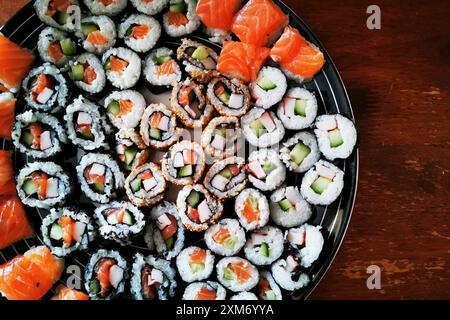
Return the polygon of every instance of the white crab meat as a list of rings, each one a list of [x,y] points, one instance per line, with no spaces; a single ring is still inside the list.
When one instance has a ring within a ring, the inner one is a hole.
[[[224,137],[218,134],[217,133],[214,137],[213,141],[211,142],[211,146],[215,149],[219,150],[223,150],[226,144],[226,141]]]
[[[266,111],[261,115],[259,119],[263,125],[269,133],[274,131],[276,128],[275,122],[269,112]]]
[[[114,265],[110,267],[109,280],[112,286],[113,286],[116,290],[121,281],[122,281],[124,272],[123,269],[116,265]]]
[[[198,209],[199,214],[200,222],[203,223],[209,220],[212,215],[212,213],[209,207],[206,199],[205,199],[199,204]]]
[[[319,164],[316,165],[316,170],[319,175],[328,179],[333,180],[336,175],[335,171],[319,163]]]
[[[283,107],[283,110],[286,117],[290,117],[294,116],[295,105],[296,99],[294,98],[288,97],[284,99],[282,103]]]
[[[45,131],[41,134],[40,139],[40,150],[44,151],[52,147],[53,145],[51,139],[51,135],[50,131]]]
[[[244,95],[240,94],[232,93],[229,100],[228,106],[233,109],[239,109],[243,106],[244,102]]]
[[[286,259],[286,265],[285,269],[289,272],[293,272],[298,266],[298,264],[295,260],[290,254]]]
[[[165,116],[163,116],[160,121],[158,125],[158,129],[162,130],[163,131],[168,131],[169,129],[169,117]]]
[[[149,191],[153,189],[157,184],[157,182],[155,178],[153,177],[148,179],[147,179],[143,181],[143,184],[144,190],[148,192]]]
[[[41,93],[37,96],[36,101],[41,104],[44,104],[48,102],[54,93],[54,90],[51,89],[46,87]]]
[[[183,157],[181,152],[177,152],[174,156],[173,160],[173,164],[174,168],[180,168],[184,166],[184,162]]]
[[[47,181],[47,187],[46,194],[46,198],[54,198],[58,197],[58,179],[56,178],[49,178]]]
[[[214,177],[211,181],[211,185],[215,188],[221,191],[224,191],[226,188],[227,183],[228,185],[229,180],[221,175],[219,174],[218,174],[214,176]]]
[[[102,176],[104,175],[106,170],[105,166],[97,163],[94,163],[89,171],[90,175]]]
[[[89,113],[85,112],[79,112],[78,115],[77,120],[77,124],[82,125],[88,125],[92,124],[93,121],[91,115]]]
[[[266,175],[261,165],[258,161],[253,161],[248,164],[248,168],[256,178],[261,179],[265,178],[266,176]]]
[[[163,281],[163,274],[160,270],[156,269],[154,269],[151,271],[151,275],[149,277],[149,285],[151,285],[155,283],[162,283]]]
[[[164,214],[160,216],[157,219],[156,223],[159,230],[163,230],[163,229],[171,224],[171,221],[167,215],[168,214]]]
[[[300,202],[301,198],[301,196],[299,191],[297,188],[290,186],[285,188],[285,195],[288,201],[295,206],[296,204],[296,203]]]
[[[119,144],[118,146],[117,144],[116,151],[118,155],[123,155],[125,153],[126,147],[126,146],[122,144]]]
[[[185,165],[195,165],[197,162],[197,154],[194,150],[190,149],[186,149],[184,150],[183,151],[183,160]]]
[[[287,240],[291,243],[297,245],[303,245],[305,241],[305,232],[304,228],[291,228],[287,233]]]
[[[86,228],[86,224],[82,222],[76,221],[74,227],[74,238],[79,244],[82,240],[82,238]]]

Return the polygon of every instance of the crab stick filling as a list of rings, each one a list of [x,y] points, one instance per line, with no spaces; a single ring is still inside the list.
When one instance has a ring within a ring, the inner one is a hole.
[[[172,249],[176,239],[176,234],[178,229],[177,220],[172,214],[166,213],[157,218],[156,223],[157,226],[161,234],[162,238],[165,242],[167,248],[170,250]]]
[[[159,270],[147,264],[143,268],[141,272],[141,285],[142,295],[145,300],[154,300],[158,298],[158,291],[161,286],[161,284],[164,280],[164,273]]]
[[[28,177],[26,178],[22,187],[23,191],[25,192],[27,196],[31,196],[36,197],[41,200],[58,197],[59,193],[58,187],[59,183],[58,178],[53,177],[49,177],[46,173],[37,171],[33,173]]]
[[[198,155],[194,150],[190,149],[185,149],[182,151],[180,151],[174,154],[173,159],[173,166],[177,171],[177,177],[179,178],[190,177],[194,175],[195,171],[195,167],[198,163]]]
[[[158,184],[158,183],[150,169],[149,169],[140,173],[135,179],[131,181],[130,186],[132,190],[134,193],[143,192],[147,193],[153,190]]]
[[[75,114],[75,129],[78,137],[79,137],[86,140],[92,140],[94,139],[94,135],[92,131],[93,123],[93,119],[91,115],[87,112],[80,111]]]
[[[301,199],[302,199],[300,193],[297,188],[290,186],[291,187],[286,187],[285,190],[284,198],[278,201],[278,204],[283,211],[288,212],[292,210],[290,209],[295,210],[299,205],[300,207]]]
[[[225,83],[219,82],[215,84],[214,92],[215,96],[224,104],[230,108],[233,109],[239,109],[243,107],[244,105],[244,94],[236,93],[231,90]]]
[[[229,142],[235,137],[235,133],[234,128],[226,124],[222,124],[215,129],[210,145],[215,149],[222,151],[226,148]]]
[[[105,179],[106,171],[107,169],[105,165],[97,163],[93,163],[85,168],[84,172],[84,176],[87,182],[95,192],[102,194],[105,192]]]
[[[187,198],[187,214],[190,220],[196,223],[204,223],[208,221],[213,215],[213,214],[203,193],[193,189]]]
[[[150,123],[150,127],[149,132],[150,137],[156,140],[163,140],[163,135],[164,133],[169,131],[169,126],[170,118],[163,113],[158,111],[152,114],[149,119]]]
[[[317,125],[318,129],[323,130],[328,132],[328,139],[330,142],[330,147],[332,148],[336,148],[342,145],[344,142],[339,126],[339,122],[337,117],[333,117],[335,118],[331,118],[327,121],[323,121]]]
[[[310,187],[316,193],[320,195],[321,194],[327,189],[330,183],[332,183],[336,175],[335,171],[323,165],[317,163],[316,167],[316,171],[318,175],[318,176],[312,183]]]
[[[241,172],[242,166],[240,165],[234,164],[230,164],[232,165],[228,165],[223,169],[216,175],[214,177],[211,181],[211,185],[215,188],[221,191],[225,191],[232,178],[236,176]]]
[[[49,234],[51,241],[64,248],[70,247],[75,243],[80,243],[87,227],[85,223],[77,221],[72,218],[68,216],[62,216],[49,227]]]
[[[34,101],[40,104],[45,104],[51,99],[55,92],[53,82],[52,76],[45,74],[39,74],[35,79],[32,84],[31,89],[31,94]]]
[[[200,106],[200,102],[195,91],[192,87],[186,86],[184,86],[180,88],[180,89],[177,96],[178,102],[184,109],[189,116],[190,117],[195,120],[195,119],[199,119],[202,113],[201,109],[199,108]]]
[[[97,263],[94,269],[95,276],[94,276],[89,285],[90,289],[92,293],[104,298],[110,294],[113,289],[117,289],[124,276],[124,270],[118,266],[116,260],[111,258],[101,258]]]
[[[132,213],[126,209],[124,208],[112,208],[104,211],[103,214],[105,217],[108,224],[113,225],[123,224],[126,225],[133,225],[134,223],[134,217]]]
[[[53,147],[54,142],[53,137],[52,130],[46,126],[39,122],[34,122],[22,130],[21,140],[25,145],[31,149],[44,151]]]
[[[272,162],[270,161],[266,161],[262,163],[258,162],[260,161],[253,160],[246,165],[246,171],[258,179],[264,181],[271,172],[276,169],[276,165]]]
[[[292,117],[297,116],[306,117],[306,111],[307,103],[308,101],[304,99],[288,96],[283,99],[282,103],[283,111],[286,117]]]
[[[275,122],[270,112],[266,111],[262,113],[260,117],[254,120],[250,123],[250,128],[257,138],[261,137],[264,134],[273,132],[276,128]]]

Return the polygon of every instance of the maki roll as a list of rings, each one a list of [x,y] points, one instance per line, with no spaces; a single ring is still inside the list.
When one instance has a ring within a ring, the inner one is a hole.
[[[156,258],[152,256],[145,257],[138,253],[134,257],[132,268],[132,273],[130,281],[132,297],[136,300],[167,300],[174,297],[177,284],[175,280],[175,270],[171,267],[170,262],[165,260]]]
[[[165,47],[161,47],[152,51],[145,60],[144,65],[144,69],[143,73],[145,78],[151,85],[160,86],[170,86],[174,85],[179,82],[180,82],[182,73],[180,68],[174,57],[174,52],[170,49]]]
[[[286,290],[291,291],[297,290],[309,284],[309,278],[307,274],[303,273],[298,262],[296,260],[292,255],[289,255],[285,258],[280,259],[274,263],[271,267],[271,272],[274,279],[278,285],[282,288]]]
[[[154,15],[162,11],[166,6],[169,2],[169,0],[151,0],[153,1],[145,0],[130,0],[131,4],[140,12],[149,15]]]
[[[140,135],[136,133],[134,129],[123,128],[117,132],[115,136],[116,142],[116,153],[119,159],[122,166],[125,170],[130,171],[134,169],[147,162],[150,155],[150,151],[146,149],[146,146]]]
[[[118,31],[119,37],[124,40],[125,44],[131,49],[137,52],[146,52],[154,47],[161,35],[161,27],[159,23],[155,18],[147,16],[143,14],[133,14],[119,24]]]
[[[85,269],[85,287],[89,295],[90,299],[97,300],[103,299],[108,300],[123,293],[127,276],[127,272],[128,266],[126,261],[117,250],[110,250],[100,249],[93,253]]]
[[[262,270],[261,272],[260,270],[260,277],[257,288],[257,292],[260,299],[265,300],[282,300],[282,294],[280,289],[278,285],[277,285],[270,272],[266,270]]]
[[[183,223],[188,230],[196,232],[202,232],[215,223],[219,219],[223,212],[223,207],[221,202],[216,200],[209,194],[208,190],[201,185],[198,184],[194,185],[185,186],[178,194],[177,199],[177,205],[178,213]]]
[[[281,230],[275,227],[271,226],[266,226],[250,233],[247,241],[244,248],[245,257],[250,261],[256,265],[270,265],[282,255],[283,251],[284,238]]]
[[[239,124],[239,119],[235,117],[216,117],[211,120],[203,131],[201,137],[201,143],[206,153],[212,157],[222,159],[233,156],[237,153],[239,138],[241,135],[241,130]]]
[[[25,78],[22,83],[22,87],[24,91],[25,100],[30,107],[38,111],[55,113],[65,106],[68,98],[68,90],[65,78],[55,66],[49,63],[45,63],[39,67],[32,69]]]
[[[214,77],[218,75],[216,68],[218,57],[217,53],[212,49],[198,42],[187,39],[182,39],[182,43],[177,50],[177,58],[185,67],[185,71],[190,74],[191,77],[202,83],[207,83]]]
[[[259,273],[257,268],[245,259],[238,257],[225,257],[218,262],[216,267],[217,271],[217,277],[220,283],[226,288],[234,292],[248,291],[255,287],[258,283],[259,277]]]
[[[140,132],[145,144],[156,149],[163,149],[167,148],[179,140],[183,130],[181,128],[177,128],[176,117],[168,107],[161,103],[159,104],[150,104],[145,110],[141,119],[140,126]]]
[[[211,274],[213,270],[214,266],[214,256],[211,251],[200,248],[195,246],[191,246],[182,250],[176,258],[176,264],[179,274],[183,281],[188,282],[192,282],[207,279]]]
[[[298,226],[310,219],[312,212],[311,206],[303,199],[297,187],[295,186],[288,186],[286,187],[281,187],[273,192],[270,197],[270,211],[272,220],[278,225],[287,228]]]
[[[305,268],[309,268],[318,258],[322,250],[324,242],[323,236],[321,232],[321,226],[314,226],[307,224],[305,224],[298,228],[293,228],[286,231],[286,239],[290,246],[290,252],[293,253],[296,259],[299,263],[301,267]]]
[[[333,115],[323,115],[316,118],[316,128],[314,131],[318,142],[319,148],[322,153],[328,160],[332,161],[335,159],[345,159],[350,156],[356,143],[357,135],[355,127],[352,121],[342,115],[337,114]]]
[[[76,24],[75,22],[76,16],[80,11],[79,4],[78,0],[34,0],[34,6],[35,10],[38,17],[44,24],[52,26],[63,30],[70,31],[74,31],[76,28]],[[78,10],[75,10],[71,7],[78,7]]]
[[[184,245],[185,237],[185,229],[179,216],[175,204],[170,202],[164,201],[164,202],[152,208],[150,215],[152,222],[148,225],[144,240],[150,250],[154,250],[165,259],[170,260],[177,256],[180,252]]]
[[[132,87],[136,84],[140,77],[141,71],[141,61],[138,55],[133,51],[129,49],[120,47],[122,48],[111,48],[103,54],[102,61],[106,74],[106,76],[113,86],[120,89],[127,89]]]
[[[285,134],[285,129],[282,123],[275,115],[272,111],[267,111],[261,108],[254,108],[241,118],[241,126],[246,140],[252,145],[261,148],[265,148],[279,143],[283,138]]]
[[[213,105],[217,112],[224,116],[234,116],[239,117],[245,114],[251,106],[251,99],[249,89],[244,83],[237,79],[232,79],[230,80],[221,76],[213,79],[208,85],[206,95],[209,103]]]
[[[257,190],[251,188],[247,188],[242,191],[236,198],[235,203],[235,211],[237,215],[242,226],[247,230],[254,230],[260,228],[264,226],[268,223],[270,213],[269,210],[269,205],[266,197]]]
[[[205,166],[205,156],[202,148],[198,143],[191,141],[181,141],[172,146],[165,154],[162,159],[162,171],[165,179],[170,182],[179,185],[186,185],[196,183],[202,176]]]
[[[277,110],[277,115],[282,122],[286,129],[299,130],[307,128],[311,126],[316,118],[318,106],[314,94],[303,88],[295,87],[288,90],[282,101],[279,104]]]
[[[280,150],[280,159],[283,161],[287,168],[289,170],[296,173],[302,173],[310,169],[320,158],[320,153],[315,136],[309,132],[298,132],[282,144],[282,148]]]
[[[17,115],[11,136],[15,147],[22,153],[37,159],[49,158],[61,152],[63,144],[67,143],[67,138],[63,128],[56,117],[44,113],[34,112],[30,110],[18,115]]]
[[[102,203],[108,203],[111,199],[116,197],[117,190],[123,187],[124,177],[120,170],[118,165],[109,155],[96,153],[88,153],[82,157],[78,166],[76,167],[77,175],[80,185],[82,191],[86,197],[95,202]]]
[[[47,216],[42,220],[41,231],[43,239],[45,245],[50,248],[53,254],[60,257],[66,256],[78,250],[86,250],[88,246],[94,239],[96,234],[94,228],[91,218],[83,211],[73,208],[66,207],[56,209],[52,208]]]
[[[122,245],[128,245],[131,239],[143,230],[145,222],[143,213],[136,207],[131,204],[132,203],[121,201],[123,202],[113,202],[100,206],[96,209],[94,214],[99,230],[100,235],[105,239],[114,241]]]
[[[65,172],[64,174],[62,167],[52,162],[35,162],[27,164],[24,168],[21,169],[17,178],[17,192],[23,204],[31,207],[35,207],[47,209],[64,204],[67,198],[71,193],[72,189],[69,177]]]
[[[303,177],[301,185],[301,194],[305,200],[314,205],[328,205],[335,201],[339,197],[344,185],[344,172],[334,165],[324,160],[320,160],[308,171],[307,171]]]
[[[178,37],[183,36],[189,34],[198,29],[201,23],[196,13],[196,4],[197,4],[195,0],[171,0],[170,3],[169,10],[163,14],[163,26],[166,33],[171,37]]]
[[[74,82],[77,87],[87,92],[92,94],[101,92],[105,86],[106,80],[105,73],[102,65],[100,61],[94,54],[88,53],[80,54],[73,63],[70,63],[70,67],[69,76]]]
[[[104,102],[104,108],[106,109],[106,113],[111,123],[118,129],[127,128],[135,128],[139,123],[145,108],[146,102],[143,96],[138,91],[132,90],[125,90],[123,91],[115,91],[107,96]]]
[[[60,30],[53,27],[46,27],[40,33],[37,47],[40,56],[43,61],[52,63],[59,67],[63,66],[71,59],[77,54],[77,47],[75,41],[65,32]]]
[[[82,41],[83,48],[87,51],[96,54],[102,54],[116,43],[116,30],[114,22],[108,17],[103,15],[104,16],[92,16],[86,17],[81,20],[81,28],[77,35]]]
[[[165,180],[158,165],[151,162],[138,167],[131,172],[125,181],[125,188],[127,195],[131,202],[137,206],[150,206],[162,200],[167,185]]]
[[[226,291],[219,283],[212,281],[208,281],[206,282],[197,282],[189,284],[186,288],[182,296],[182,300],[225,300],[226,295]]]
[[[256,102],[256,106],[261,107],[267,109],[281,101],[286,91],[287,87],[287,81],[285,75],[278,69],[270,66],[266,66],[261,69],[255,82],[253,82],[250,84],[252,95]]]
[[[240,292],[232,296],[231,296],[229,300],[237,300],[241,301],[252,300],[258,300],[257,296],[253,293],[252,292],[242,291],[244,292]]]
[[[118,14],[126,8],[128,0],[113,0],[115,1],[107,0],[83,0],[85,4],[92,14],[97,15],[103,15],[114,16]]]
[[[242,158],[234,156],[214,163],[206,174],[204,181],[205,187],[215,196],[219,199],[223,199],[236,197],[245,187],[247,182],[246,175],[244,170],[245,160]]]
[[[212,116],[214,109],[211,105],[207,103],[203,93],[203,86],[197,84],[192,79],[188,78],[174,86],[171,97],[171,104],[173,112],[174,112],[185,126],[189,128],[203,128],[209,121]]]
[[[232,256],[237,254],[241,250],[245,243],[245,234],[244,230],[240,225],[238,221],[234,219],[230,219],[221,219],[218,223],[211,226],[207,229],[204,235],[204,239],[206,244],[210,250],[217,254],[224,256]]]
[[[269,149],[260,149],[252,152],[248,158],[247,171],[249,181],[257,188],[262,191],[270,191],[275,189],[283,183],[286,177],[286,168],[280,160],[276,151]]]

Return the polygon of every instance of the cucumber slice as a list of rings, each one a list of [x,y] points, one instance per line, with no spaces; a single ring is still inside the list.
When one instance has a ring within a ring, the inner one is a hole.
[[[89,131],[86,131],[79,134],[83,137],[81,138],[83,138],[87,140],[93,140],[94,138],[94,137],[93,133]]]
[[[306,116],[306,112],[307,100],[299,99],[298,98],[295,102],[294,110],[294,114],[297,115],[304,116],[304,117]]]
[[[56,223],[53,223],[51,227],[50,234],[50,238],[58,241],[59,240],[63,239],[64,231],[62,227]]]
[[[125,34],[126,37],[130,37],[133,31],[133,27],[136,25],[131,25],[127,30]]]
[[[221,93],[218,97],[224,104],[228,105],[230,99],[230,95],[226,92]]]
[[[187,200],[188,204],[192,207],[196,207],[200,200],[200,193],[194,190],[193,189],[187,198]]]
[[[141,179],[137,178],[138,179],[134,179],[130,184],[130,186],[133,192],[136,192],[140,190],[142,186],[142,182]]]
[[[236,245],[237,241],[236,237],[234,237],[230,236],[223,241],[222,245],[230,250],[234,250],[234,249]]]
[[[278,203],[280,207],[283,211],[288,211],[291,207],[292,209],[292,204],[286,199],[284,199],[278,202]]]
[[[34,140],[34,136],[29,132],[24,132],[22,135],[22,140],[27,146],[31,146],[32,145]]]
[[[123,218],[123,223],[131,226],[132,225],[134,224],[134,218],[132,214],[128,211],[125,211]]]
[[[265,292],[265,300],[276,300],[276,295],[273,290],[269,290]]]
[[[200,46],[196,48],[192,54],[192,58],[193,58],[197,60],[202,60],[208,58],[209,55],[207,50],[204,46]]]
[[[250,195],[247,199],[247,203],[250,205],[253,210],[257,210],[258,208],[258,199],[255,197]]]
[[[117,116],[119,114],[120,110],[120,105],[118,101],[114,100],[108,104],[107,111],[115,116]]]
[[[149,134],[151,138],[158,140],[161,140],[161,131],[159,129],[155,128],[150,128]]]
[[[337,128],[328,132],[328,137],[330,141],[330,146],[334,148],[339,146],[343,144],[344,142],[340,133],[340,130]]]
[[[228,266],[224,268],[223,278],[226,280],[231,280],[235,279],[235,274],[233,270],[229,267]]]
[[[262,167],[263,171],[267,174],[272,171],[275,167],[275,165],[271,162],[266,162]]]
[[[310,154],[311,150],[310,148],[303,143],[302,142],[298,142],[290,152],[289,154],[292,161],[298,165],[300,165],[305,158]]]
[[[185,10],[186,6],[184,2],[179,2],[181,3],[178,3],[170,5],[169,10],[170,12],[179,13],[183,13]]]
[[[111,67],[110,58],[109,56],[105,61],[103,65],[104,70],[106,71],[110,70]]]
[[[329,179],[324,177],[319,176],[311,185],[311,187],[314,192],[318,194],[322,194],[326,189],[328,186],[328,185],[333,181]]]
[[[263,242],[261,245],[260,250],[261,254],[266,257],[269,257],[269,245],[267,243]]]
[[[84,66],[80,64],[76,64],[78,65],[72,65],[71,68],[70,77],[75,81],[82,81],[84,78]]]
[[[226,127],[220,126],[221,127],[217,127],[216,129],[218,133],[218,134],[225,138],[226,136]]]
[[[38,192],[39,188],[39,187],[36,183],[31,180],[33,179],[27,179],[24,183],[22,187],[23,191],[28,195],[32,195]]]
[[[165,241],[166,246],[168,250],[171,250],[173,248],[174,242],[174,238],[172,237],[166,240]]]
[[[250,124],[250,129],[253,131],[257,138],[259,138],[263,133],[265,129],[264,125],[263,124],[259,119],[254,119]]]
[[[64,38],[60,40],[60,45],[62,50],[64,54],[68,56],[72,56],[76,54],[76,45],[74,41],[72,39],[68,38]]]
[[[179,178],[185,177],[192,176],[193,172],[193,166],[191,165],[186,165],[179,170],[178,175]]]
[[[97,192],[103,194],[104,192],[104,186],[103,184],[95,183],[93,184],[92,185],[93,189]]]
[[[93,279],[90,283],[89,287],[89,291],[91,294],[95,294],[95,295],[99,293],[100,291],[100,284],[98,280],[97,279]]]
[[[168,54],[167,56],[163,56],[155,57],[154,60],[157,65],[161,65],[168,61],[170,61],[172,59]]]
[[[135,149],[126,149],[124,153],[125,157],[125,162],[128,167],[134,160],[136,156],[137,152],[137,150]]]
[[[227,179],[231,179],[233,175],[231,171],[228,167],[225,167],[219,174]]]
[[[267,90],[271,90],[277,87],[277,85],[268,78],[263,75],[259,77],[256,82],[258,86],[259,86],[264,90],[269,91]]]
[[[88,22],[89,23],[81,23],[81,30],[84,36],[87,37],[89,34],[90,33],[98,30],[97,24]]]
[[[68,13],[61,11],[57,11],[53,17],[56,22],[61,25],[65,25],[70,16]]]
[[[190,268],[193,274],[194,273],[199,272],[199,271],[203,271],[205,269],[205,265],[202,263],[191,263],[193,264],[189,264]]]

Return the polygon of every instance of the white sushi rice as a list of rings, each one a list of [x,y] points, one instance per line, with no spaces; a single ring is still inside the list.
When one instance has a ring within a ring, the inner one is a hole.
[[[318,107],[316,98],[314,94],[303,88],[295,87],[288,90],[282,101],[278,104],[277,111],[277,115],[282,122],[286,129],[295,130],[299,130],[311,127],[317,114]],[[306,101],[306,105],[305,112],[306,116],[296,115],[294,111],[295,99],[301,99]]]
[[[285,134],[285,129],[282,123],[276,116],[272,111],[267,111],[262,108],[253,108],[241,118],[241,126],[245,137],[248,142],[254,146],[261,148],[265,148],[274,145],[278,144],[283,138]],[[272,132],[266,131],[262,135],[258,137],[255,133],[250,127],[250,123],[255,120],[260,118],[263,113],[269,112],[275,126],[275,128]]]
[[[118,14],[126,8],[128,0],[115,0],[111,2],[111,4],[106,5],[100,0],[83,0],[85,5],[86,5],[93,15],[103,15],[114,16]]]
[[[203,280],[208,278],[211,274],[213,270],[214,266],[214,256],[210,250],[206,250],[206,258],[204,262],[204,269],[193,272],[189,264],[190,254],[197,250],[205,250],[195,246],[191,246],[182,250],[176,258],[176,264],[179,274],[183,281],[187,282],[191,282]]]
[[[113,55],[123,60],[129,62],[127,66],[122,72],[118,72],[110,70],[107,70],[106,73],[107,78],[112,84],[114,86],[120,89],[127,89],[135,85],[139,79],[141,74],[141,62],[140,58],[136,53],[129,49],[121,47],[117,48],[112,48],[105,52],[102,58],[103,65],[110,56]]]
[[[87,64],[94,69],[96,76],[95,80],[90,84],[83,81],[74,81],[75,85],[85,91],[89,93],[98,93],[103,90],[106,82],[106,78],[104,70],[102,65],[98,57],[93,54],[89,53],[85,53],[80,55],[76,58],[75,62],[69,65],[75,65],[79,64],[83,65]]]
[[[279,102],[282,98],[286,91],[287,87],[287,83],[285,75],[278,69],[270,66],[266,66],[261,69],[258,75],[258,78],[263,77],[273,82],[277,86],[273,89],[265,90],[258,85],[257,82],[252,82],[250,85],[252,95],[256,102],[256,106],[261,107],[267,109]]]
[[[165,31],[169,36],[174,37],[178,37],[186,35],[191,33],[200,27],[201,22],[196,12],[196,8],[197,2],[194,0],[183,0],[187,6],[187,10],[186,17],[189,21],[187,24],[178,26],[170,25],[166,14],[163,15],[163,24]]]
[[[116,101],[120,103],[121,100],[130,100],[132,103],[132,110],[125,114],[118,116],[114,116],[111,112],[106,112],[111,122],[115,127],[119,129],[126,128],[135,128],[139,123],[141,119],[143,113],[146,106],[146,102],[144,97],[138,91],[132,90],[126,90],[122,91],[115,91],[107,96],[104,102],[104,108],[107,109],[109,104],[113,101]]]
[[[251,292],[243,291],[230,297],[230,300],[237,300],[241,301],[252,300],[258,300],[257,296],[255,294]]]
[[[47,27],[43,29],[39,35],[39,38],[37,46],[38,51],[40,56],[43,61],[52,63],[60,67],[66,64],[69,60],[68,56],[64,55],[59,60],[55,60],[49,56],[48,51],[48,47],[55,42],[58,42],[64,38],[68,38],[68,34],[63,31],[53,27]]]
[[[266,226],[248,234],[247,241],[244,248],[245,257],[250,261],[256,265],[269,265],[279,258],[283,252],[284,246],[283,248],[284,241],[283,234],[281,230],[276,227],[270,226]],[[262,244],[265,243],[268,249],[268,257],[262,251]]]
[[[83,48],[87,51],[96,54],[103,54],[107,50],[112,47],[113,47],[116,42],[116,37],[117,37],[115,24],[112,19],[104,15],[99,16],[89,16],[81,20],[81,23],[93,23],[98,26],[98,28],[101,33],[108,41],[104,44],[94,44],[87,40],[87,38],[80,31],[75,34],[83,40]]]
[[[323,236],[321,232],[321,226],[314,226],[309,224],[305,224],[301,226],[302,227],[289,229],[287,232],[287,239],[291,244],[294,248],[301,247],[301,248],[296,255],[300,261],[300,265],[305,268],[309,268],[319,257],[324,245],[324,240]]]
[[[75,31],[77,26],[75,22],[76,16],[81,10],[79,6],[79,0],[69,0],[70,5],[67,12],[70,16],[64,25],[60,25],[54,18],[46,14],[48,10],[49,5],[52,0],[34,0],[34,7],[37,15],[39,19],[47,25],[51,26],[67,31]],[[70,10],[71,6],[75,10]]]
[[[145,78],[150,84],[158,86],[166,86],[173,85],[178,82],[180,82],[182,74],[179,65],[173,57],[175,53],[170,49],[165,47],[161,47],[150,52],[150,53],[146,58],[144,63],[144,67],[143,74]],[[158,70],[159,66],[153,61],[158,57],[162,57],[164,56],[168,56],[172,57],[173,64],[175,72],[171,74],[167,74],[158,75]]]
[[[282,295],[281,291],[279,287],[273,278],[271,273],[270,272],[266,270],[262,270],[261,272],[260,270],[260,280],[261,282],[263,278],[267,280],[269,284],[270,288],[269,292],[264,292],[264,296],[262,292],[259,292],[259,297],[263,300],[282,300]]]
[[[266,173],[263,178],[259,178],[253,173],[248,174],[248,178],[252,185],[262,191],[271,191],[275,189],[281,185],[286,178],[286,168],[279,158],[277,151],[270,149],[260,149],[252,152],[248,158],[248,164],[254,161],[260,164],[261,167],[263,167],[265,163],[271,163],[273,167],[270,172]]]
[[[169,2],[169,0],[154,0],[150,1],[136,0],[130,0],[131,4],[140,12],[149,15],[154,15],[162,11],[166,6]]]
[[[227,218],[219,221],[218,223],[211,226],[207,229],[204,235],[204,239],[207,246],[210,250],[217,254],[224,256],[232,256],[236,254],[241,250],[245,243],[246,238],[244,229],[240,225],[238,220],[234,219]],[[228,247],[223,244],[217,243],[212,237],[222,228],[226,228],[230,234],[233,239],[235,244],[233,248]]]
[[[199,292],[202,288],[206,288],[208,290],[217,292],[216,293],[216,299],[214,300],[225,300],[226,296],[226,291],[219,283],[212,281],[209,281],[205,282],[197,282],[189,284],[186,288],[183,294],[182,299],[183,300],[196,300],[196,297]]]
[[[235,203],[235,211],[237,215],[242,226],[247,230],[254,230],[260,228],[264,226],[268,223],[270,213],[269,209],[269,205],[266,197],[262,193],[255,189],[251,188],[247,188],[242,191],[236,198]],[[259,220],[248,223],[245,217],[242,212],[245,206],[246,201],[249,196],[253,196],[257,199],[259,214]]]
[[[147,16],[143,14],[133,14],[119,24],[118,31],[119,37],[123,39],[126,45],[133,50],[137,52],[146,52],[153,48],[159,39],[161,35],[161,27],[159,23],[155,18]],[[150,29],[148,33],[145,37],[137,39],[126,35],[130,27],[136,25],[146,25],[150,27]]]
[[[302,173],[310,169],[320,158],[320,153],[316,138],[312,133],[305,131],[301,132],[298,132],[282,144],[280,151],[280,159],[283,161],[287,168],[289,170],[296,173]],[[292,160],[290,153],[292,149],[298,142],[301,142],[305,145],[310,148],[310,153],[305,157],[299,165]]]
[[[298,226],[305,222],[309,220],[312,215],[312,209],[310,205],[303,199],[299,191],[297,186],[290,186],[288,187],[282,187],[276,190],[271,194],[270,199],[270,205],[271,217],[274,222],[278,225],[287,228]],[[286,199],[286,190],[289,190],[288,193],[293,195],[296,199],[295,203],[291,203],[292,207],[288,211],[284,211],[279,205],[279,201]]]
[[[238,257],[225,257],[220,260],[216,265],[217,277],[220,283],[226,288],[234,292],[248,291],[255,287],[258,283],[259,277],[259,273],[257,268],[245,259]],[[237,278],[228,279],[224,276],[225,270],[231,264],[235,264],[238,263],[242,263],[246,267],[250,267],[251,278],[244,282],[239,282]]]
[[[310,281],[308,275],[304,273],[300,274],[296,280],[293,279],[293,273],[289,271],[287,263],[285,259],[280,259],[272,265],[271,269],[273,278],[277,283],[280,287],[286,290],[291,291],[297,290],[307,285]]]

